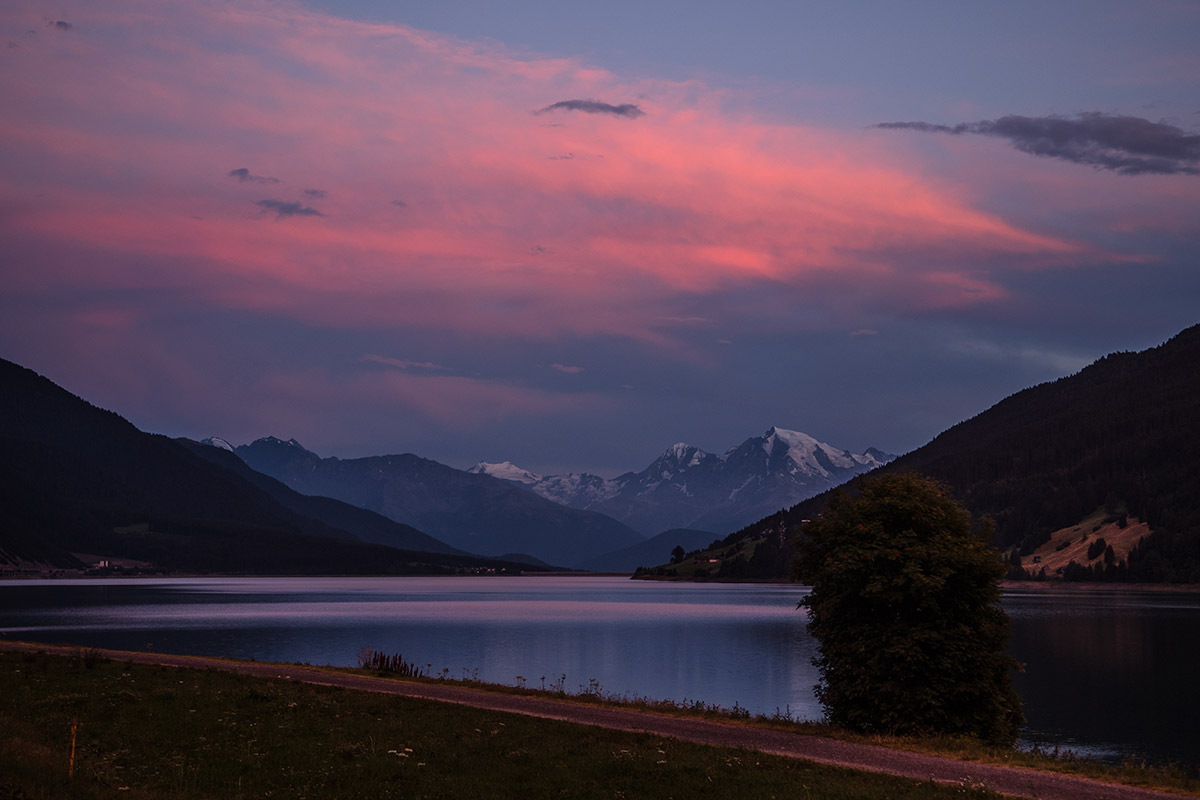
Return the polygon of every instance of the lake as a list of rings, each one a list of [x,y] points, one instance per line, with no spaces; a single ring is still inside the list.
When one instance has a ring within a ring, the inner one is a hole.
[[[658,583],[603,577],[466,577],[458,578],[219,578],[109,579],[0,582],[0,637],[78,645],[351,666],[364,646],[401,655],[433,673],[493,682],[580,691],[595,682],[606,693],[701,703],[815,720],[822,714],[813,694],[815,642],[805,632],[805,617],[795,606],[807,590],[798,585]],[[1154,762],[1174,761],[1194,766],[1200,761],[1200,688],[1194,663],[1200,650],[1200,594],[1067,589],[1006,593],[1003,603],[1013,622],[1012,653],[1028,666],[1016,679],[1029,718],[1023,741],[1112,761],[1129,756]]]

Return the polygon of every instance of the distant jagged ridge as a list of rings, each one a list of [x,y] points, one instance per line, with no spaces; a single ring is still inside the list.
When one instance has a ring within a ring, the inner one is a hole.
[[[293,511],[349,533],[359,540],[408,550],[464,556],[470,555],[416,529],[378,514],[332,498],[299,493],[277,480],[252,469],[237,456],[232,445],[222,439],[211,437],[198,443],[183,439],[177,440],[195,454],[206,460],[228,469],[264,491],[279,503]]]
[[[830,488],[895,458],[872,447],[860,455],[819,441],[806,434],[774,426],[761,436],[754,437],[718,456],[682,442],[674,445],[640,473],[629,472],[609,480],[589,473],[541,476],[507,462],[496,464],[482,462],[469,470],[524,485],[542,496],[571,507],[602,512],[649,536],[668,529],[685,528],[728,533]]]
[[[297,440],[264,437],[234,450],[251,467],[284,483],[299,492],[333,497],[415,527],[455,547],[466,551],[494,556],[520,552],[557,566],[573,566],[596,556],[641,542],[644,538],[624,524],[594,511],[576,510],[551,501],[523,487],[485,475],[472,474],[411,454],[387,455],[350,459],[324,458],[304,448]]]

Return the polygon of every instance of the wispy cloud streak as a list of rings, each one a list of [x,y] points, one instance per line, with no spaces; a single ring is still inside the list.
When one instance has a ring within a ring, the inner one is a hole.
[[[892,122],[876,124],[875,128],[956,135],[971,134],[1004,138],[1022,152],[1091,166],[1125,175],[1157,174],[1200,175],[1200,134],[1190,134],[1177,126],[1164,122],[1155,122],[1137,117],[1087,111],[1072,118],[1059,116],[1031,117],[1012,115],[993,120],[945,125],[923,122]]]
[[[367,354],[360,357],[359,361],[363,363],[376,363],[393,367],[403,370],[415,369],[445,371],[452,371],[450,368],[427,361],[412,361],[374,354]]]

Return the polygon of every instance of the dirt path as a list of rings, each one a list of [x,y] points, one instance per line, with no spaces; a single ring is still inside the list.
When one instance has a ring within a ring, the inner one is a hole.
[[[249,675],[461,704],[485,709],[655,735],[725,747],[738,747],[787,757],[918,779],[963,785],[982,785],[1002,794],[1045,800],[1162,800],[1182,795],[1021,768],[976,763],[739,724],[666,716],[637,710],[601,707],[554,699],[503,694],[453,685],[428,684],[362,674],[327,672],[311,667],[225,660],[193,656],[107,650],[100,650],[108,658],[155,665],[228,671]],[[79,651],[78,647],[0,642],[0,650],[71,654]]]

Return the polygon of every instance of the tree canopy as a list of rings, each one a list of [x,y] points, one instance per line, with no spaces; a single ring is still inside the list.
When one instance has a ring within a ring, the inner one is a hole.
[[[1012,743],[1024,718],[1009,673],[1020,665],[1007,654],[1008,619],[1000,606],[999,580],[1005,571],[982,536],[973,532],[969,513],[951,497],[946,486],[913,473],[893,473],[863,479],[856,498],[838,491],[823,516],[804,525],[793,577],[813,586],[800,605],[808,611],[808,629],[817,640],[821,652],[814,662],[822,674],[817,693],[831,723],[854,730],[894,734],[925,733],[968,734],[996,743]]]

